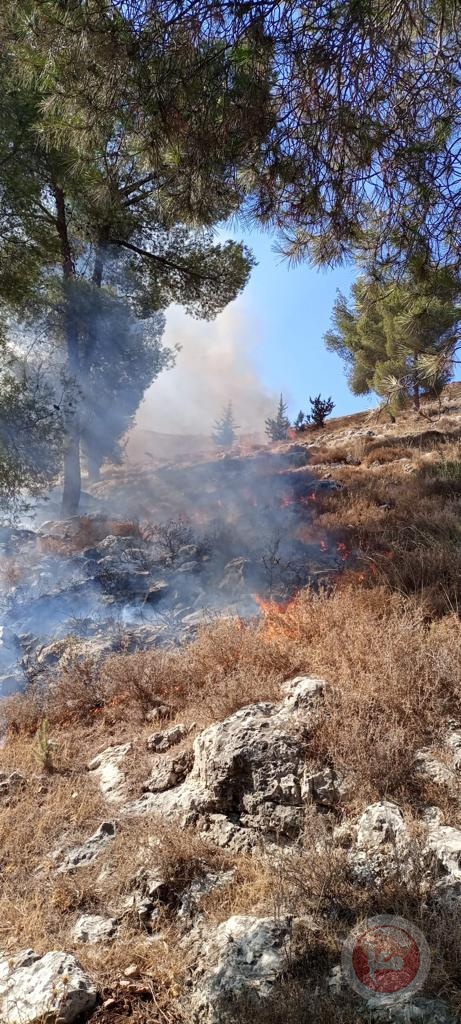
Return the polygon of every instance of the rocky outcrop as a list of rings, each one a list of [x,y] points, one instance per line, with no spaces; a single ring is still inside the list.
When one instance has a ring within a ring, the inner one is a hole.
[[[461,831],[452,827],[441,825],[437,825],[430,830],[428,838],[428,848],[434,855],[439,868],[446,874],[453,878],[461,880]]]
[[[124,744],[107,748],[92,759],[88,766],[89,771],[97,774],[101,791],[106,800],[113,803],[119,803],[125,798],[127,790],[126,776],[121,767],[133,748],[131,743]]]
[[[12,797],[23,789],[26,784],[25,776],[20,771],[15,771],[8,773],[0,772],[0,801],[3,805],[9,803]]]
[[[306,801],[311,799],[311,790],[304,782],[306,747],[312,715],[322,698],[324,682],[306,677],[298,677],[285,684],[283,700],[278,704],[263,702],[240,709],[224,721],[210,726],[196,737],[193,748],[194,766],[183,784],[165,792],[148,793],[127,808],[130,813],[151,813],[168,817],[180,815],[185,823],[196,822],[201,815],[201,828],[220,845],[239,849],[249,849],[263,838],[281,844],[294,840],[300,833],[303,826]],[[148,743],[151,749],[166,749],[180,737],[175,731],[181,726],[153,735]],[[324,788],[333,787],[333,778],[324,781]],[[152,788],[148,781],[144,788]]]
[[[159,757],[154,760],[151,766],[151,774],[142,787],[144,791],[155,793],[162,792],[174,788],[184,781],[192,768],[193,764],[193,752],[186,750],[175,756],[169,756]]]
[[[73,938],[77,941],[92,944],[97,944],[110,941],[115,937],[117,928],[117,921],[113,918],[107,918],[97,915],[85,914],[78,919],[72,931]]]
[[[401,809],[394,803],[383,800],[366,808],[357,824],[355,845],[349,857],[356,877],[362,881],[379,885],[383,880],[393,877],[408,879],[414,867],[410,852],[410,837]]]
[[[191,730],[192,726],[187,726],[183,724],[178,724],[166,730],[156,732],[149,736],[146,742],[148,750],[160,753],[165,752],[185,738]]]
[[[367,1013],[371,1014],[371,1020],[377,1024],[459,1024],[459,1019],[449,1008],[445,1003],[438,999],[428,999],[421,997],[416,998],[399,1006],[367,1008]]]
[[[281,976],[286,965],[291,933],[291,921],[287,919],[262,918],[247,916],[234,916],[216,927],[202,939],[196,952],[195,963],[191,979],[190,1013],[193,1024],[220,1024],[238,1019],[239,1004],[262,1005],[269,1002],[274,985]]]
[[[97,990],[88,975],[83,971],[74,957],[64,952],[52,951],[39,958],[32,950],[20,955],[11,965],[4,957],[0,961],[0,1019],[3,1024],[53,1024],[70,1024],[83,1014],[88,1012],[94,1007],[97,997]]]
[[[91,836],[83,843],[67,851],[64,855],[61,863],[58,869],[59,873],[64,873],[78,869],[86,866],[102,853],[106,846],[114,837],[116,832],[116,828],[114,822],[103,822],[95,833]],[[62,855],[61,851],[57,851],[54,858],[60,859]]]

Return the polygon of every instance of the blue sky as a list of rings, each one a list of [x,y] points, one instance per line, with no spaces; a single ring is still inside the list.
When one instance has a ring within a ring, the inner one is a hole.
[[[286,394],[289,402],[289,411],[295,416],[300,408],[307,409],[309,394],[331,395],[336,403],[335,415],[347,414],[376,404],[376,396],[354,397],[348,387],[342,360],[326,350],[323,338],[331,323],[331,313],[338,289],[348,294],[356,275],[355,268],[351,265],[327,271],[314,269],[305,263],[292,267],[274,249],[274,237],[267,233],[245,232],[244,239],[253,251],[258,263],[244,292],[234,305],[243,308],[259,325],[261,340],[252,357],[257,366],[262,381],[268,390]],[[234,231],[231,236],[241,240],[242,232]]]

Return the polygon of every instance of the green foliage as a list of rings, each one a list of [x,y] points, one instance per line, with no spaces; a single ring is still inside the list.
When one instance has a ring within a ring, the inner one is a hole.
[[[3,5],[0,20],[7,41],[0,62],[3,103],[0,138],[0,310],[42,331],[66,352],[66,374],[73,400],[63,404],[66,413],[65,500],[67,514],[76,511],[79,497],[81,443],[95,463],[112,452],[148,385],[173,356],[159,345],[160,313],[172,303],[181,303],[191,315],[211,319],[244,288],[254,261],[244,245],[231,241],[215,244],[211,226],[237,209],[245,192],[244,178],[239,175],[255,146],[255,134],[264,135],[265,127],[256,117],[267,81],[265,69],[246,54],[243,41],[230,62],[220,46],[180,27],[169,32],[160,16],[152,21],[132,17],[129,6],[61,3],[21,0]],[[109,306],[118,303],[117,330],[107,331]],[[107,436],[103,424],[104,410],[108,413]],[[254,106],[253,129],[247,118]]]
[[[459,304],[460,287],[458,274],[455,269],[430,266],[422,274],[408,268],[403,281],[390,274],[379,276],[370,274],[360,277],[353,286],[351,304],[339,294],[333,312],[333,330],[328,332],[325,339],[328,348],[342,356],[347,366],[351,389],[356,394],[366,394],[373,391],[385,398],[395,408],[411,398],[415,407],[419,407],[420,393],[438,394],[451,375],[453,358],[458,343],[461,308]]]
[[[313,399],[309,398],[311,409],[310,414],[306,414],[301,410],[293,424],[294,428],[297,433],[303,433],[310,425],[320,428],[324,426],[326,418],[330,415],[336,405],[331,398],[323,399],[320,394]]]
[[[46,718],[41,721],[35,736],[34,753],[42,768],[45,772],[49,773],[53,772],[54,768],[53,754],[55,744],[51,741],[49,731],[49,723]]]
[[[318,263],[334,263],[362,248],[371,210],[380,212],[376,255],[430,252],[442,261],[458,260],[461,215],[456,178],[461,122],[460,76],[461,7],[452,0],[404,0],[398,4],[336,0],[254,4],[203,0],[146,0],[70,3],[59,0],[6,0],[0,13],[0,24],[6,52],[13,53],[16,77],[42,94],[38,131],[59,151],[70,144],[74,167],[93,149],[101,154],[105,139],[113,134],[115,109],[120,130],[128,129],[132,151],[140,157],[139,192],[151,189],[174,223],[211,225],[242,208],[260,223],[274,225],[281,231],[281,248],[293,259],[307,255]],[[90,193],[98,199],[104,190],[102,165],[92,168]],[[106,190],[106,208],[114,209]]]
[[[298,433],[302,433],[306,430],[309,423],[309,417],[301,410],[300,410],[293,424],[294,430]]]
[[[324,426],[326,418],[330,415],[334,408],[335,404],[331,398],[326,399],[322,399],[320,394],[313,399],[309,397],[311,412],[306,418],[307,421],[315,426],[321,428]]]
[[[23,363],[3,346],[0,354],[0,515],[7,518],[26,510],[29,498],[40,494],[58,474],[60,464],[63,430],[62,418],[52,390],[42,378],[40,369]]]
[[[286,414],[287,406],[283,399],[283,395],[281,393],[279,403],[275,418],[267,418],[265,422],[265,433],[273,442],[286,440],[289,435],[290,421]]]
[[[212,438],[218,446],[225,448],[231,448],[237,439],[237,430],[240,429],[236,426],[233,411],[232,402],[229,402],[219,419],[215,423],[212,434]]]

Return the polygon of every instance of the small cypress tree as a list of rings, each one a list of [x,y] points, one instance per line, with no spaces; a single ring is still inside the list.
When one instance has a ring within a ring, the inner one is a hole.
[[[285,440],[289,437],[290,421],[286,414],[287,406],[283,399],[283,394],[281,394],[277,411],[276,417],[266,419],[265,424],[265,431],[267,436],[273,441],[280,441]]]
[[[296,419],[294,422],[293,426],[297,434],[305,431],[309,422],[309,418],[301,409]]]
[[[215,422],[212,437],[216,444],[221,447],[230,448],[236,441],[238,428],[235,422],[233,411],[232,402],[229,402],[219,419]]]

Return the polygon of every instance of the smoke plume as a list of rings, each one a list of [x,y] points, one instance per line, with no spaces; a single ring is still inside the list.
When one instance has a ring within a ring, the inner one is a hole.
[[[261,341],[259,325],[249,315],[232,304],[213,322],[196,321],[186,315],[176,306],[169,312],[164,340],[167,347],[180,346],[175,368],[163,373],[147,392],[137,417],[137,424],[140,429],[177,434],[203,434],[209,436],[214,422],[228,402],[232,401],[236,420],[242,433],[264,434],[264,419],[274,411],[277,398],[262,386],[254,360]]]

